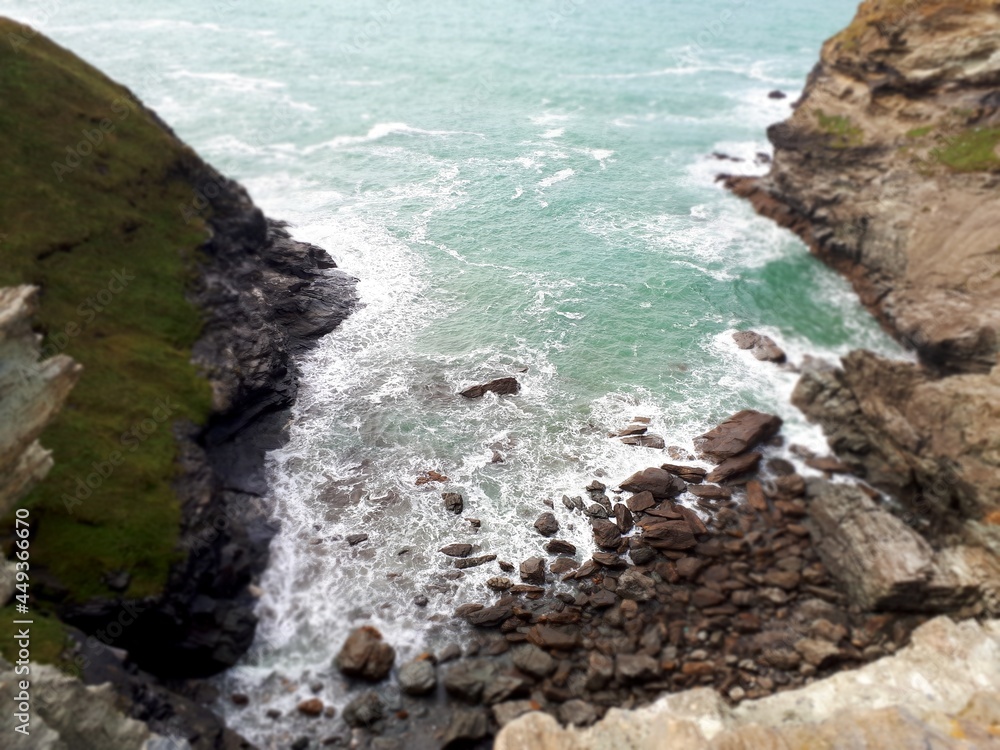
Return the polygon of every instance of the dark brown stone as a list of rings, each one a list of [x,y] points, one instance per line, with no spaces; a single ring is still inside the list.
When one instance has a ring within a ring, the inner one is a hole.
[[[345,675],[375,682],[382,680],[390,673],[395,657],[395,650],[383,641],[381,633],[373,627],[365,626],[352,631],[335,658],[335,665]]]
[[[465,558],[469,556],[473,548],[471,544],[450,544],[440,549],[439,551],[447,556],[459,558]]]
[[[705,484],[703,485],[693,485],[689,486],[687,491],[694,496],[705,499],[718,500],[729,499],[732,495],[732,489],[712,484]]]
[[[672,499],[685,490],[686,485],[680,478],[658,467],[650,467],[629,477],[620,485],[623,490],[635,493],[650,492],[656,499]]]
[[[706,478],[709,482],[719,483],[733,480],[756,470],[762,457],[759,452],[750,452],[725,460],[709,473]]]
[[[490,628],[498,626],[505,620],[512,616],[512,608],[508,606],[498,605],[496,606],[483,608],[469,614],[464,618],[473,626]]]
[[[564,540],[552,540],[547,543],[544,548],[549,554],[566,555],[575,555],[578,549],[571,543]]]
[[[479,566],[493,561],[497,559],[497,555],[492,554],[480,556],[454,560],[454,567],[458,569],[466,569]]]
[[[695,439],[695,446],[700,455],[707,457],[716,461],[723,461],[745,452],[777,434],[783,422],[779,417],[751,410],[742,410],[713,429]]]
[[[656,505],[656,501],[651,492],[646,491],[635,494],[626,501],[627,507],[634,512],[642,512]]]
[[[533,584],[542,584],[545,582],[546,568],[546,564],[544,559],[540,557],[533,557],[523,561],[520,565],[519,573],[522,581]]]
[[[665,521],[658,519],[643,520],[639,525],[643,528],[643,539],[646,544],[657,549],[682,550],[696,546],[697,542],[687,522],[683,520],[673,521]]]
[[[472,386],[459,394],[465,398],[474,399],[480,398],[488,392],[492,392],[498,395],[512,395],[517,394],[520,390],[520,385],[516,378],[510,377],[496,379],[484,384]]]
[[[605,549],[616,549],[621,542],[621,534],[617,525],[606,520],[597,519],[592,522],[593,533],[596,544]]]
[[[548,512],[543,514],[534,522],[534,528],[543,536],[550,537],[556,534],[559,530],[559,524],[553,513]]]
[[[623,504],[619,503],[614,506],[614,513],[617,525],[621,533],[624,534],[631,530],[634,525],[634,520],[631,511]]]

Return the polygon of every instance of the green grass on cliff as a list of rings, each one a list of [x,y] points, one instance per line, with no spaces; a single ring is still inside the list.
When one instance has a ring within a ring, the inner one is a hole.
[[[958,171],[964,172],[987,171],[1000,169],[1000,156],[997,151],[1000,147],[1000,128],[973,128],[947,136],[943,145],[931,150],[930,155],[937,161]]]
[[[830,145],[835,148],[849,148],[861,146],[863,142],[863,132],[848,117],[840,115],[827,115],[821,110],[814,111],[820,131],[830,136]]]
[[[38,525],[31,549],[35,585],[75,600],[111,593],[102,580],[105,574],[125,569],[131,574],[130,597],[157,594],[176,555],[180,510],[170,484],[175,476],[175,444],[170,425],[177,418],[203,422],[210,408],[210,389],[190,363],[190,349],[201,328],[200,313],[184,299],[198,248],[206,237],[204,227],[183,221],[179,206],[190,205],[194,194],[177,169],[189,151],[150,119],[127,91],[67,51],[5,19],[0,19],[0,266],[0,286],[28,283],[42,287],[39,330],[45,334],[45,354],[67,353],[85,367],[65,409],[42,436],[43,444],[54,452],[55,468],[25,501]],[[98,489],[80,491],[89,478]]]

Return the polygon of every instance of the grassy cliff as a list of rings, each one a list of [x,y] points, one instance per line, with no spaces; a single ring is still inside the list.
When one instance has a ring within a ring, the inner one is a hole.
[[[0,185],[0,286],[29,283],[42,287],[40,326],[46,354],[67,353],[83,365],[84,373],[64,410],[41,439],[54,452],[55,469],[25,500],[38,527],[31,548],[36,589],[44,584],[46,596],[78,601],[111,592],[107,578],[134,598],[158,593],[176,556],[180,511],[171,483],[176,474],[176,448],[171,426],[178,420],[204,421],[210,409],[211,391],[189,360],[191,348],[201,329],[200,313],[184,298],[207,230],[201,221],[186,221],[183,208],[192,206],[194,191],[184,175],[191,152],[148,114],[130,93],[69,52],[16,23],[0,17]]]

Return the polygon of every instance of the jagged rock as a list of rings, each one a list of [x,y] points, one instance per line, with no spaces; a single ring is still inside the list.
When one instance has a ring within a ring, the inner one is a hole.
[[[719,483],[729,481],[735,481],[756,470],[763,456],[758,452],[750,452],[726,459],[712,470],[706,477],[706,482]]]
[[[628,569],[618,578],[618,584],[615,590],[616,594],[624,599],[629,599],[637,601],[647,601],[655,596],[655,582],[647,576],[634,569]]]
[[[347,535],[346,540],[350,546],[354,546],[369,539],[369,535],[365,533],[359,533],[355,534]]]
[[[627,507],[634,512],[641,512],[653,507],[657,504],[651,492],[644,491],[635,494],[626,501]]]
[[[461,559],[455,559],[453,562],[454,568],[462,570],[483,565],[496,560],[497,556],[494,554],[490,554],[480,556]]]
[[[779,417],[752,410],[744,410],[735,414],[713,429],[695,439],[695,448],[702,456],[721,462],[748,451],[777,434],[783,422]]]
[[[540,557],[533,557],[521,562],[519,571],[521,580],[527,583],[534,584],[544,584],[546,572],[546,561]]]
[[[512,658],[515,668],[538,679],[542,679],[550,674],[555,668],[555,660],[543,650],[532,644],[525,644],[514,649]]]
[[[639,522],[639,526],[643,529],[642,537],[645,544],[656,549],[677,550],[691,549],[697,545],[697,541],[687,521],[681,520],[673,521],[659,519],[654,517]]]
[[[460,493],[454,492],[447,492],[442,494],[444,505],[447,511],[456,514],[461,514],[464,509],[464,498]]]
[[[592,527],[595,541],[598,546],[605,549],[617,549],[621,541],[621,534],[617,525],[606,520],[599,519],[592,522]]]
[[[498,591],[505,591],[512,588],[513,583],[510,578],[504,577],[493,577],[487,580],[486,584],[488,588]]]
[[[424,695],[431,692],[436,686],[437,681],[435,667],[431,660],[425,656],[416,659],[402,666],[399,671],[398,678],[401,691],[409,695]]]
[[[665,447],[665,441],[663,437],[659,435],[651,433],[640,435],[635,435],[621,438],[621,442],[626,445],[661,450]]]
[[[563,540],[551,540],[544,546],[547,553],[559,555],[575,555],[577,551],[575,545]]]
[[[539,647],[549,649],[561,649],[565,650],[577,648],[580,644],[580,634],[577,628],[570,626],[565,627],[539,624],[532,627],[528,634],[528,640]]]
[[[553,513],[544,513],[534,522],[534,528],[543,536],[550,537],[559,532],[559,524]]]
[[[457,747],[460,742],[464,744],[482,739],[489,734],[489,717],[484,709],[457,709],[452,714],[451,719],[442,739],[442,748]]]
[[[460,392],[460,395],[469,399],[476,399],[480,398],[489,392],[495,393],[499,396],[506,395],[514,395],[520,392],[520,385],[516,378],[510,377],[503,377],[488,382],[484,384],[472,386]]]
[[[445,672],[444,683],[446,689],[450,694],[473,703],[479,702],[485,687],[496,678],[498,670],[496,664],[492,660],[480,658],[470,658],[458,662]]]
[[[365,626],[353,631],[342,646],[334,662],[335,666],[346,675],[376,682],[385,678],[391,669],[395,658],[395,650],[383,641],[381,633],[373,627]]]
[[[614,506],[614,513],[617,525],[622,535],[627,533],[634,527],[634,520],[631,512],[626,505],[619,503]]]
[[[741,331],[733,334],[733,338],[739,348],[745,350],[749,349],[756,359],[780,364],[786,362],[787,358],[785,353],[770,337],[751,331]]]
[[[621,489],[630,492],[637,493],[650,492],[655,499],[672,499],[678,495],[686,489],[685,483],[678,477],[658,467],[650,467],[631,476],[621,483]]]
[[[483,607],[465,615],[465,619],[473,626],[490,628],[491,627],[496,627],[509,618],[514,613],[509,606],[501,605],[491,607]]]
[[[667,463],[660,465],[662,469],[676,475],[688,484],[700,484],[704,479],[707,472],[704,468],[688,466],[676,464]]]
[[[359,728],[370,728],[385,716],[386,706],[381,697],[375,691],[367,691],[362,693],[349,702],[343,712],[343,719],[349,726]]]
[[[473,549],[472,544],[457,543],[453,544],[447,545],[438,551],[447,556],[459,558],[467,558]]]

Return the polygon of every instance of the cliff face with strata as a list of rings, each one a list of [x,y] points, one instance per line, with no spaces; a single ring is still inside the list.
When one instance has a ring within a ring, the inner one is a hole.
[[[792,117],[768,130],[776,151],[771,172],[763,178],[727,178],[727,186],[752,202],[759,212],[798,233],[815,254],[849,278],[863,301],[893,334],[918,355],[920,366],[890,362],[868,353],[853,353],[834,371],[819,365],[807,368],[794,402],[827,431],[833,449],[858,475],[904,504],[912,522],[934,536],[949,535],[996,549],[1000,503],[1000,377],[996,369],[1000,338],[1000,99],[1000,4],[986,0],[909,2],[864,2],[851,26],[827,42]]]

